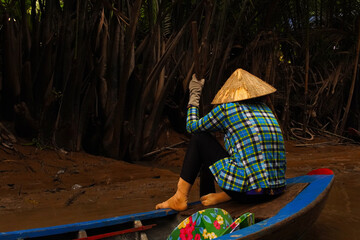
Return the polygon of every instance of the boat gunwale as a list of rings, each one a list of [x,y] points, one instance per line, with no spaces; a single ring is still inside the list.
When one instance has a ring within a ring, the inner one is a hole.
[[[287,180],[287,184],[294,183],[310,183],[307,187],[295,197],[295,199],[286,205],[273,217],[266,219],[246,228],[235,231],[231,233],[217,238],[215,239],[222,240],[256,239],[276,231],[288,223],[309,212],[321,203],[327,196],[330,190],[334,180],[334,175],[305,175],[303,176],[295,177]],[[294,213],[293,209],[297,209],[296,213]],[[321,194],[320,192],[315,190],[321,190]]]
[[[27,229],[8,232],[0,232],[0,239],[3,240],[21,239],[51,236],[84,230],[91,229],[106,227],[125,223],[137,220],[144,220],[154,218],[158,218],[176,214],[178,212],[174,210],[170,209],[159,209],[161,210],[156,210],[114,217],[96,220],[93,220],[75,223],[38,228]]]

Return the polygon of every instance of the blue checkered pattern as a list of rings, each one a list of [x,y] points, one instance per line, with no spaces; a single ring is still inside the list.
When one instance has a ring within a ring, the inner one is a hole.
[[[274,188],[286,186],[285,174],[286,168],[285,147],[282,133],[278,123],[272,112],[266,104],[262,103],[256,103],[246,104],[239,102],[220,104],[202,118],[199,118],[198,107],[188,107],[187,122],[186,128],[189,133],[194,133],[204,131],[220,131],[224,132],[224,139],[225,147],[230,156],[226,158],[221,159],[211,166],[210,169],[219,185],[222,188],[233,191],[244,192],[260,188]]]

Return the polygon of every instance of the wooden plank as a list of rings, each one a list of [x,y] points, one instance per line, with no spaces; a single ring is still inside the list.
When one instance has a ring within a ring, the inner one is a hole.
[[[289,184],[285,192],[277,197],[269,201],[261,203],[248,203],[250,204],[240,203],[235,201],[231,201],[211,206],[211,208],[220,208],[226,210],[233,218],[237,218],[244,213],[249,212],[254,213],[256,219],[261,220],[269,218],[276,215],[279,211],[282,208],[293,200],[309,183],[295,183],[293,184]],[[204,209],[203,205],[199,204],[189,208],[189,209],[185,211],[180,213],[183,216],[189,216],[198,211]]]

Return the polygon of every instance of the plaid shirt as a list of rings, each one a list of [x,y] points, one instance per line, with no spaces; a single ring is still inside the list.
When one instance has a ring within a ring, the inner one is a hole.
[[[188,107],[186,128],[189,133],[194,133],[202,131],[220,131],[224,132],[224,141],[229,157],[221,159],[212,165],[210,169],[221,188],[239,192],[244,192],[260,188],[274,188],[286,186],[285,174],[286,166],[285,149],[283,137],[278,123],[272,112],[265,103],[246,104],[239,102],[220,104],[202,118],[199,119],[198,107]]]

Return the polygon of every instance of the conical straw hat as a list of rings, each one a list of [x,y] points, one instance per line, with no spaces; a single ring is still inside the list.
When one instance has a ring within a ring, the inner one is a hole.
[[[272,93],[276,91],[276,89],[270,85],[259,78],[240,68],[233,73],[218,92],[212,102],[212,104],[217,104],[233,102],[254,98],[266,95]]]

